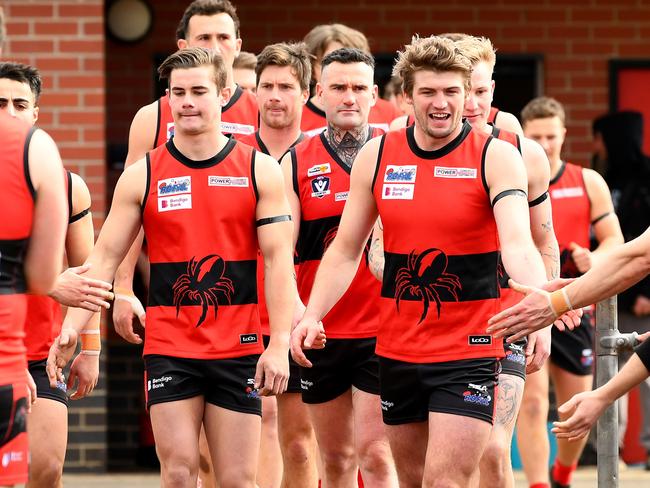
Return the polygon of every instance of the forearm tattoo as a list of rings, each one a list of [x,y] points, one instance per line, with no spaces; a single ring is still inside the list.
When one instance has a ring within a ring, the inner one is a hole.
[[[368,255],[372,273],[375,277],[381,281],[383,280],[383,277],[385,261],[383,254],[382,245],[379,238],[373,238],[371,244]]]
[[[331,146],[336,152],[340,159],[346,164],[351,167],[359,151],[368,139],[370,127],[366,125],[350,130],[345,130],[339,129],[328,123],[328,127],[325,134],[328,141]]]
[[[545,263],[545,266],[550,279],[555,279],[559,277],[560,273],[560,260],[559,249],[556,243],[548,245],[545,249],[540,249],[540,252]],[[546,233],[552,233],[553,231],[552,221],[550,218],[547,222],[542,224],[542,227]]]

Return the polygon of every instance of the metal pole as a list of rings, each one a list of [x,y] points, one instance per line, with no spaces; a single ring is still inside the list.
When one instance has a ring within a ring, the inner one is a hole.
[[[637,333],[620,334],[617,328],[617,300],[615,296],[598,303],[596,309],[596,348],[597,362],[596,373],[597,387],[604,385],[618,372],[618,352],[625,349],[631,349],[638,344]],[[618,402],[614,402],[599,419],[597,425],[597,452],[598,488],[617,488],[618,481]]]
[[[617,325],[617,300],[615,296],[598,303],[596,309],[596,346],[597,362],[596,371],[597,387],[602,386],[618,372],[618,359],[615,338],[618,334]],[[618,481],[618,402],[614,402],[603,414],[599,419],[597,425],[597,454],[598,488],[617,488]]]

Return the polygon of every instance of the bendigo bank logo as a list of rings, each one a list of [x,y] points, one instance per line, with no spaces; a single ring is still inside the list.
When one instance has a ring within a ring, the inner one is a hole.
[[[194,257],[187,263],[187,272],[179,276],[173,286],[174,303],[177,317],[183,300],[187,299],[193,303],[201,305],[202,313],[195,327],[199,327],[205,320],[209,306],[214,306],[214,316],[216,320],[219,303],[218,294],[226,304],[230,304],[234,288],[232,281],[225,276],[226,262],[219,255],[209,255],[196,262]]]
[[[423,311],[418,324],[422,322],[428,314],[430,303],[435,301],[437,308],[437,315],[440,319],[441,307],[441,294],[446,295],[455,301],[459,301],[458,292],[463,288],[457,275],[447,273],[448,259],[444,252],[436,248],[430,248],[417,255],[414,249],[409,255],[406,266],[399,269],[396,275],[396,288],[395,292],[396,306],[399,313],[400,298],[423,301]]]

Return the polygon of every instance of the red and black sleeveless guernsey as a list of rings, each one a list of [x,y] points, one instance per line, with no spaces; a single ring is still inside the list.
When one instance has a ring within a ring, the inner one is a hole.
[[[553,224],[561,255],[561,270],[560,275],[564,278],[573,278],[581,275],[576,266],[571,256],[571,252],[568,247],[571,241],[589,250],[590,244],[589,236],[591,221],[591,210],[590,203],[583,177],[583,167],[574,164],[563,162],[558,174],[551,180],[549,190],[553,211]]]
[[[492,137],[482,131],[473,130],[465,121],[458,137],[437,151],[424,151],[416,145],[413,126],[387,133],[380,144],[377,168],[373,181],[373,192],[384,228],[385,268],[380,300],[381,316],[376,351],[378,355],[402,361],[417,363],[439,362],[477,358],[498,358],[503,356],[502,341],[486,334],[487,320],[499,310],[499,290],[497,278],[498,236],[484,173],[485,155]]]
[[[204,161],[193,161],[181,154],[171,140],[147,154],[148,184],[143,203],[143,226],[148,245],[151,272],[144,354],[158,354],[177,357],[203,359],[229,358],[261,353],[263,349],[257,305],[256,272],[257,249],[256,218],[257,193],[254,172],[254,149],[231,138],[217,155]]]
[[[327,141],[326,136],[322,133],[303,142],[290,150],[293,173],[293,187],[300,200],[301,212],[300,229],[296,248],[298,264],[297,283],[300,296],[304,303],[308,302],[318,266],[326,249],[335,237],[350,187],[350,169],[339,157]],[[331,338],[367,338],[376,336],[379,323],[379,311],[377,300],[381,286],[368,269],[367,248],[356,274],[348,289],[336,304],[322,320],[327,336]],[[383,134],[377,129],[373,129],[369,138]]]
[[[32,135],[35,129],[12,117],[2,114],[0,118],[0,139],[2,146],[0,153],[0,165],[2,169],[3,181],[0,203],[2,210],[2,222],[0,232],[0,384],[7,384],[25,380],[26,363],[24,339],[24,326],[27,302],[26,297],[27,285],[24,270],[24,262],[32,227],[35,192],[30,178],[28,160],[28,149]]]
[[[243,90],[237,85],[235,91],[226,105],[222,108],[221,121],[221,130],[225,135],[246,134],[252,134],[258,127],[258,108],[255,96],[248,91]],[[154,148],[165,143],[174,133],[174,124],[172,115],[168,100],[168,96],[164,95],[158,101],[158,115],[156,133],[154,144]]]
[[[270,329],[268,311],[266,305],[264,289],[264,258],[258,249],[257,260],[257,276],[258,304],[262,334],[266,336],[270,336]],[[269,155],[271,154],[259,135],[259,130],[253,134],[236,137],[239,141],[252,147],[265,154]],[[298,139],[289,147],[293,147],[305,139],[305,135],[301,133]]]
[[[490,124],[495,124],[497,116],[500,110],[497,108],[492,106],[490,109],[487,122]]]
[[[25,344],[27,351],[27,360],[32,361],[41,360],[47,358],[50,348],[55,338],[60,334],[62,323],[62,318],[61,307],[58,302],[48,296],[36,295],[27,295],[27,314],[25,322]],[[66,170],[66,190],[68,205],[69,224],[73,222],[72,185],[72,177],[70,172]]]
[[[301,130],[308,136],[313,136],[322,132],[327,126],[326,115],[324,111],[316,106],[310,99],[305,105],[302,112],[301,125]],[[400,115],[395,106],[386,100],[378,98],[376,103],[370,110],[368,120],[370,126],[380,129],[384,132],[388,132],[390,123]]]

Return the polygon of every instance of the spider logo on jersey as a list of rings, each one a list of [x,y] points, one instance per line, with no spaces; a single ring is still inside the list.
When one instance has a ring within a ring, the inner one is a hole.
[[[423,311],[418,324],[424,320],[428,313],[431,301],[436,302],[438,319],[440,318],[441,306],[440,292],[445,293],[455,300],[459,301],[458,292],[462,287],[459,277],[453,274],[447,273],[448,259],[444,252],[436,248],[429,248],[418,255],[414,250],[409,254],[406,267],[399,269],[396,276],[396,290],[395,295],[397,309],[399,313],[399,303],[402,298],[409,297],[423,301]]]
[[[226,265],[225,261],[219,255],[209,255],[196,262],[195,256],[187,263],[187,273],[180,275],[173,286],[174,304],[178,315],[183,300],[188,299],[195,304],[200,304],[202,308],[202,313],[195,327],[199,327],[204,322],[210,305],[214,306],[214,316],[216,320],[219,303],[217,293],[222,295],[226,303],[230,304],[234,288],[232,281],[224,276]]]

